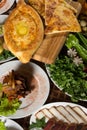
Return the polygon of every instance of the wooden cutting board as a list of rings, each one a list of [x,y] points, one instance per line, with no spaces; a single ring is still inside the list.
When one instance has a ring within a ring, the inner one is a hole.
[[[56,58],[60,52],[65,42],[66,38],[66,37],[68,33],[60,33],[58,34],[54,35],[56,36],[45,36],[43,42],[42,43],[34,55],[33,55],[32,59],[42,62],[47,63],[45,64],[50,64],[54,63]],[[75,2],[73,0],[70,4],[75,8],[77,9],[77,14],[76,15],[78,16],[81,10],[81,4],[79,2]]]

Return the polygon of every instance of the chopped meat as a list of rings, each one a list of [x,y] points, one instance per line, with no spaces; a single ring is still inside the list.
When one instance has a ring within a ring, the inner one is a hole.
[[[29,93],[30,93],[32,88],[29,86],[29,78],[28,80],[27,76],[24,76],[17,72],[13,70],[11,71],[13,72],[11,72],[7,75],[4,77],[2,90],[3,92],[4,93],[5,93],[8,98],[9,99],[13,99],[19,97],[24,97]]]
[[[76,130],[76,126],[78,125],[75,124],[71,124],[69,125],[67,130]]]
[[[60,129],[63,125],[63,122],[61,121],[57,121],[59,122],[56,122],[54,126],[53,126],[51,130],[56,130]]]
[[[82,129],[84,125],[83,123],[79,123],[81,124],[77,124],[77,126],[76,130],[82,130]]]
[[[55,118],[51,118],[51,120],[50,118],[48,122],[47,122],[45,127],[44,130],[52,130],[52,127],[55,126],[56,121]]]
[[[72,124],[68,123],[67,123],[61,120],[57,120],[56,118],[50,118],[47,122],[45,127],[44,130],[87,130],[87,124],[81,123],[77,124],[79,123],[70,123]]]

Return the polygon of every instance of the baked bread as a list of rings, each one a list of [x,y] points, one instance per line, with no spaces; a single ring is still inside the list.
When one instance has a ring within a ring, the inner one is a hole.
[[[79,23],[74,13],[76,12],[76,10],[64,0],[45,0],[45,23],[46,25],[45,34],[50,34],[64,32],[80,32],[81,30],[80,24]]]
[[[28,63],[32,56],[36,51],[42,42],[44,34],[44,30],[42,21],[40,17],[36,11],[30,6],[23,1],[24,0],[19,0],[19,1],[16,8],[13,10],[12,11],[8,17],[5,23],[3,28],[4,34],[4,38],[8,48],[22,63]]]
[[[29,0],[29,4],[40,14],[44,19],[45,17],[45,0]]]

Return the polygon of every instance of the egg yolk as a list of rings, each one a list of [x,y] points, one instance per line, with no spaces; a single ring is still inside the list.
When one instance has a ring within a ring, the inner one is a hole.
[[[27,23],[21,22],[17,24],[16,27],[16,32],[20,35],[26,35],[28,31],[27,25],[24,25]]]

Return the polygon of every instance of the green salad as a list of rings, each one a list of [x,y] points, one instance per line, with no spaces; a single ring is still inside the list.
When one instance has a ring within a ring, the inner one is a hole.
[[[5,48],[2,53],[0,55],[0,61],[5,60],[9,58],[14,57],[14,56],[9,50],[5,50]]]
[[[15,113],[19,107],[21,103],[20,101],[19,103],[19,100],[17,98],[13,100],[9,100],[7,96],[4,94],[3,95],[2,89],[2,85],[0,82],[0,115],[7,116]]]
[[[4,97],[0,99],[0,115],[6,116],[14,114],[16,112],[20,105],[20,101],[19,103],[18,99],[12,100],[14,101],[9,101],[7,97]]]
[[[78,38],[77,39],[76,34],[69,34],[68,39],[67,37],[66,43],[58,58],[56,60],[54,64],[46,65],[48,71],[51,78],[56,85],[58,87],[64,92],[70,95],[72,101],[75,102],[79,101],[80,100],[87,100],[87,73],[86,64],[83,64],[87,62],[87,50],[80,45],[79,42],[80,42]],[[80,35],[81,40],[83,40],[83,38],[81,34]],[[87,42],[87,39],[85,39],[86,40]],[[84,46],[86,46],[85,44]]]
[[[9,58],[14,57],[14,56],[8,49],[5,43],[3,35],[1,38],[0,36],[0,61],[5,60]]]
[[[6,128],[4,122],[0,121],[0,130],[6,130]]]

